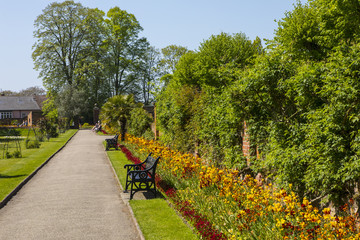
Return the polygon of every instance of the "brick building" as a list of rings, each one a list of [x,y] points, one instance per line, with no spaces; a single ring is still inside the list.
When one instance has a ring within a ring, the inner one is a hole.
[[[19,123],[26,121],[28,126],[31,126],[37,122],[41,118],[42,114],[42,107],[43,103],[46,99],[46,96],[43,95],[39,96],[35,95],[33,96],[0,96],[0,124],[10,124],[14,120],[18,120]]]

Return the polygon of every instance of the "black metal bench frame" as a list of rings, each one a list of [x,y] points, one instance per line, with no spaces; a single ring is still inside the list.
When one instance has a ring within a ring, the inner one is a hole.
[[[106,150],[109,150],[111,148],[115,148],[117,151],[118,147],[118,143],[117,145],[119,135],[117,134],[112,138],[108,139],[104,139],[106,140]]]
[[[128,188],[130,187],[130,201],[136,192],[145,190],[150,191],[156,196],[156,190],[155,175],[157,164],[160,158],[161,157],[155,158],[151,157],[151,152],[147,157],[142,163],[136,164],[128,164],[124,166],[127,172],[126,180],[126,184],[124,192],[128,192]]]

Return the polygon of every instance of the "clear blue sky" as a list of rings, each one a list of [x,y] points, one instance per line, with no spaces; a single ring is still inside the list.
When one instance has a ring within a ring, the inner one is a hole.
[[[272,39],[274,31],[277,27],[276,20],[283,18],[286,11],[291,11],[296,0],[216,0],[85,0],[77,0],[84,6],[94,8],[96,7],[106,12],[111,8],[117,6],[130,13],[134,14],[144,29],[141,35],[146,37],[151,45],[159,49],[172,44],[184,46],[192,50],[196,50],[202,42],[211,36],[222,32],[231,33],[243,32],[252,40],[258,36],[262,39]],[[0,9],[0,90],[8,90],[17,91],[34,86],[42,86],[42,81],[38,77],[38,73],[34,70],[31,55],[34,42],[33,33],[34,29],[33,22],[46,6],[55,1],[47,0],[13,0],[2,2]]]

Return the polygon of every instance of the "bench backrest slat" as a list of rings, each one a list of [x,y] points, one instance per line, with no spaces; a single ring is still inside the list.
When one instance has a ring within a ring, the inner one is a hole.
[[[156,161],[153,157],[149,156],[147,159],[146,164],[146,169],[150,168],[154,165],[155,161]]]
[[[152,174],[153,175],[156,170],[157,163],[159,159],[159,158],[156,159],[151,156],[148,156],[146,160],[145,167],[145,169],[151,169],[149,170],[150,174]]]

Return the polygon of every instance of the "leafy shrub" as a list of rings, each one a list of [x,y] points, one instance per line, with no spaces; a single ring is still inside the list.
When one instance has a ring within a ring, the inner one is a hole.
[[[5,154],[5,158],[12,158],[12,154],[11,153],[7,151]]]
[[[39,140],[35,139],[37,140],[34,140],[26,139],[26,143],[25,141],[26,147],[27,149],[40,148],[40,144]]]
[[[51,125],[51,127],[49,133],[50,137],[55,138],[59,136],[59,132],[58,134],[56,125]]]
[[[17,150],[13,152],[13,157],[16,158],[21,158],[22,156],[21,151]]]
[[[152,130],[151,129],[147,129],[143,135],[141,136],[144,138],[148,140],[150,140],[154,139],[154,134]]]
[[[63,133],[67,130],[65,129],[69,129],[69,124],[67,123],[69,123],[67,118],[59,118],[58,121],[59,132],[62,133]]]
[[[48,139],[52,137],[52,138],[56,138],[58,136],[57,127],[56,125],[52,123],[49,119],[45,118],[41,118],[38,123],[40,130],[41,133],[47,136]]]
[[[153,121],[152,117],[150,115],[147,111],[142,108],[135,108],[131,110],[130,115],[130,119],[128,123],[128,132],[133,135],[139,137],[144,135],[149,129],[151,133],[151,124]],[[148,137],[150,137],[149,133],[148,135],[147,133]]]
[[[43,142],[44,140],[44,136],[41,132],[40,134],[36,135],[36,140],[40,142]]]

